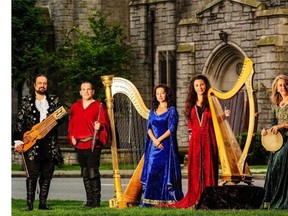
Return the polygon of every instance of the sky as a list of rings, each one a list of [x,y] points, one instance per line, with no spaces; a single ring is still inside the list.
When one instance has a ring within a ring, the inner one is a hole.
[[[4,4],[4,8],[0,14],[0,24],[1,28],[0,41],[0,59],[1,57],[0,64],[1,70],[0,81],[1,103],[0,107],[1,123],[0,133],[1,137],[1,153],[0,157],[1,171],[1,177],[0,190],[2,195],[0,198],[0,205],[1,213],[2,215],[5,211],[5,215],[11,215],[11,130],[11,97],[11,1],[3,1],[1,5]]]

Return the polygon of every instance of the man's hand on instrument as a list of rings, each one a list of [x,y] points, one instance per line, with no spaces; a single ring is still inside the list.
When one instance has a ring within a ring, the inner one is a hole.
[[[100,131],[99,130],[101,126],[100,122],[99,121],[95,121],[94,124],[94,128],[96,131]]]
[[[19,140],[15,140],[14,143],[14,151],[19,152],[17,153],[22,153],[23,151],[24,144],[23,141]]]

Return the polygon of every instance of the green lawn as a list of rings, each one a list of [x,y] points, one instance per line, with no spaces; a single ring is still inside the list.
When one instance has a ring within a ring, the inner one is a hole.
[[[114,208],[109,207],[108,201],[103,201],[100,208],[92,209],[86,209],[82,208],[83,201],[57,200],[48,200],[48,205],[54,209],[50,211],[42,211],[37,209],[38,203],[37,199],[35,202],[35,209],[30,212],[25,211],[26,203],[26,199],[12,199],[12,216],[19,216],[50,215],[68,216],[81,215],[79,216],[86,215],[127,215],[131,216],[138,215],[136,216],[149,215],[184,215],[207,216],[211,216],[209,215],[218,216],[228,215],[235,216],[246,216],[250,215],[257,216],[269,216],[267,215],[279,216],[288,215],[288,211],[272,210],[262,210],[258,209],[254,210],[203,210],[181,209],[172,209],[148,208],[134,207],[122,209]],[[80,170],[79,165],[70,166],[66,165],[61,168],[61,170]],[[262,165],[260,166],[248,166],[252,169],[266,169],[268,166]],[[109,165],[101,165],[101,170],[111,170],[113,166]],[[13,165],[11,170],[22,170],[22,167],[18,165]],[[124,167],[127,169],[134,169],[132,165],[130,168]]]
[[[12,199],[12,216],[19,216],[50,215],[68,216],[81,215],[79,216],[86,215],[127,215],[131,216],[138,215],[136,216],[149,215],[184,215],[207,216],[211,216],[209,215],[218,216],[228,215],[235,216],[246,216],[250,215],[257,216],[266,216],[270,215],[277,216],[288,215],[288,211],[266,210],[259,210],[261,209],[253,210],[202,210],[180,209],[169,209],[149,208],[145,208],[137,207],[121,209],[115,208],[109,208],[108,200],[101,203],[101,208],[92,209],[88,210],[82,208],[83,201],[48,200],[48,204],[54,209],[50,211],[42,211],[37,209],[38,201],[35,201],[35,209],[30,212],[25,211],[26,203],[26,199]],[[79,165],[64,165],[60,170],[80,170]],[[249,166],[250,169],[266,169],[268,166],[262,165],[260,166]],[[112,170],[112,165],[101,165],[101,170]],[[23,168],[19,165],[12,165],[12,170],[19,171]],[[126,165],[124,169],[130,169],[134,169],[132,165],[130,167]],[[121,166],[120,169],[123,169]]]
[[[63,167],[59,168],[60,167],[55,167],[55,170],[68,170],[66,171],[73,170],[80,170],[80,166],[78,165],[63,165]],[[100,166],[100,170],[112,170],[112,165],[110,164],[104,164]],[[23,171],[23,169],[21,165],[19,165],[13,164],[12,167],[12,171]],[[127,165],[127,163],[125,166],[121,165],[119,165],[119,168],[122,169],[129,169],[127,170],[131,169],[134,170],[135,168],[135,166],[130,164],[131,165]]]
[[[64,165],[64,166],[60,168],[56,167],[56,170],[80,170],[80,169],[79,165]],[[119,164],[119,169],[130,169],[134,170],[135,169],[135,165],[131,164],[127,164],[123,165]],[[102,164],[101,163],[100,170],[112,170],[112,165],[110,164]],[[250,169],[267,169],[267,165],[255,165],[253,166],[249,166]],[[12,164],[12,170],[15,171],[22,171],[23,169],[21,165]]]
[[[35,201],[35,209],[29,212],[25,211],[26,204],[26,200],[18,200],[12,199],[12,216],[30,216],[47,215],[52,216],[56,215],[63,216],[73,216],[77,215],[82,216],[95,215],[99,216],[100,215],[124,215],[128,216],[156,215],[162,215],[160,216],[169,215],[184,215],[207,216],[221,216],[225,215],[238,216],[246,216],[250,215],[257,216],[279,216],[288,215],[288,211],[272,210],[207,210],[178,209],[149,208],[134,207],[121,209],[108,207],[108,202],[102,202],[100,208],[88,209],[82,208],[83,201],[48,200],[48,205],[54,209],[47,211],[39,210],[37,209],[38,201]]]

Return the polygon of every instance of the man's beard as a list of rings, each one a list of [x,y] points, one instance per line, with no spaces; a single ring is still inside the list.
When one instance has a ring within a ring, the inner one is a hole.
[[[37,94],[44,95],[46,94],[46,89],[41,89],[43,90],[35,90]]]

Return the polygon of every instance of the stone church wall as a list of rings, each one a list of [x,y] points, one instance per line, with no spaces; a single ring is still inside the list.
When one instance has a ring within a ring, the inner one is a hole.
[[[127,35],[129,30],[129,18],[128,7],[129,1],[127,0],[108,1],[102,0],[39,0],[36,6],[44,7],[48,7],[50,14],[51,20],[53,24],[56,44],[62,43],[69,32],[74,26],[79,26],[80,29],[85,32],[89,32],[89,23],[88,19],[91,15],[93,10],[95,9],[109,15],[110,19],[114,21],[119,21],[125,27]]]
[[[157,83],[157,61],[152,69],[151,55],[157,58],[157,47],[166,46],[174,46],[177,50],[177,107],[180,117],[178,132],[179,145],[186,145],[188,140],[186,124],[184,117],[184,105],[189,81],[195,74],[202,73],[203,69],[208,57],[216,46],[221,43],[219,36],[220,31],[225,31],[228,35],[228,40],[255,63],[254,89],[256,90],[259,114],[258,119],[258,128],[266,127],[271,124],[271,121],[267,121],[267,115],[271,118],[269,97],[271,82],[275,75],[281,73],[288,73],[286,63],[287,51],[285,51],[288,43],[284,41],[287,36],[285,32],[287,28],[287,14],[286,9],[276,11],[267,7],[273,4],[266,5],[258,1],[199,1],[179,1],[174,6],[172,1],[151,1],[145,4],[144,1],[134,1],[130,4],[131,28],[131,42],[136,57],[134,63],[133,69],[138,73],[134,75],[136,87],[139,87],[142,94],[149,98],[149,93],[152,89],[149,84],[153,78]],[[152,9],[155,13],[154,35],[154,46],[153,54],[151,54],[151,33],[149,30],[149,13]],[[167,20],[168,12],[167,4],[172,8],[170,21],[175,24],[169,25]],[[285,8],[287,3],[278,1],[279,8]],[[170,28],[169,27],[174,25],[176,29]],[[270,39],[275,42],[266,42]],[[151,69],[155,71],[151,75]],[[175,39],[173,34],[177,34]],[[267,35],[272,37],[267,39]],[[282,41],[281,46],[278,41]],[[263,14],[271,14],[267,16]]]
[[[157,85],[158,81],[154,78],[158,75],[155,73],[157,65],[155,52],[158,48],[165,49],[169,46],[175,46],[176,42],[176,16],[175,5],[173,1],[161,1],[149,4],[144,4],[134,1],[130,6],[131,25],[130,28],[130,39],[134,57],[133,61],[133,75],[132,82],[136,85],[144,99],[148,107],[151,107],[151,101],[153,86]]]
[[[151,108],[151,97],[153,86],[159,83],[158,62],[158,51],[175,50],[177,63],[176,84],[177,107],[180,117],[178,130],[179,146],[187,146],[188,140],[187,128],[184,116],[184,104],[190,79],[196,74],[202,73],[205,69],[208,57],[212,55],[216,48],[225,45],[219,37],[220,31],[227,32],[227,45],[235,47],[235,54],[250,57],[254,63],[255,73],[253,83],[257,98],[258,118],[258,130],[264,127],[270,127],[272,120],[270,109],[270,94],[271,84],[276,75],[282,73],[288,74],[288,2],[284,0],[264,0],[260,1],[254,0],[195,0],[191,1],[183,0],[156,0],[152,1],[136,0],[107,1],[95,0],[39,0],[38,4],[49,8],[50,14],[54,29],[56,43],[63,41],[64,37],[73,26],[78,25],[85,31],[88,27],[87,19],[90,9],[95,7],[104,12],[111,12],[112,19],[121,21],[125,27],[128,39],[132,46],[133,51],[132,70],[133,75],[131,80],[138,88],[147,106]]]

